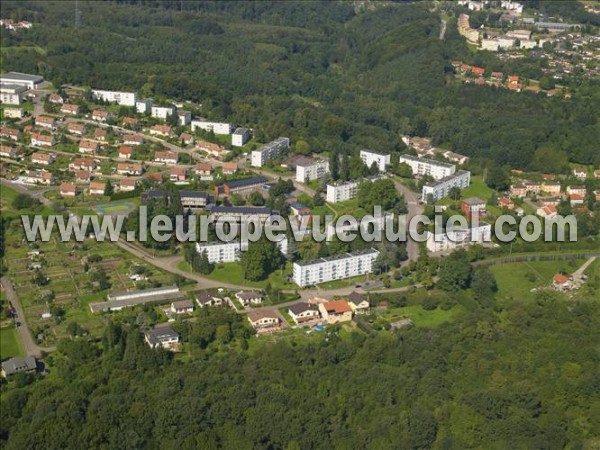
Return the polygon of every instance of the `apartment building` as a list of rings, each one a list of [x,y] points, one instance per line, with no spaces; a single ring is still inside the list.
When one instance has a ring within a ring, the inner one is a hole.
[[[215,187],[215,197],[217,197],[220,193],[226,196],[236,193],[244,196],[249,194],[254,191],[260,191],[267,182],[266,178],[262,176],[247,179],[231,181]]]
[[[151,109],[151,116],[159,119],[166,120],[168,116],[170,116],[176,113],[176,108],[171,106],[152,106]]]
[[[358,187],[361,181],[357,180],[358,181],[336,182],[338,183],[327,184],[326,201],[330,203],[336,203],[348,200],[353,198],[357,195]]]
[[[372,272],[372,264],[379,254],[378,250],[372,249],[366,249],[353,252],[305,262],[296,262],[293,266],[293,279],[296,284],[301,287],[367,274]]]
[[[107,102],[112,103],[116,103],[123,106],[136,106],[137,94],[132,92],[125,92],[102,90],[92,90],[92,95],[93,99]]]
[[[221,218],[228,218],[240,222],[244,220],[248,221],[257,219],[261,222],[265,222],[269,217],[276,212],[266,207],[256,207],[242,206],[238,207],[234,206],[222,206],[208,205],[206,209],[209,213],[211,218],[214,218],[215,221]]]
[[[390,154],[383,153],[374,151],[372,150],[364,149],[360,151],[360,157],[363,162],[370,168],[374,163],[377,165],[379,172],[385,172],[387,166],[391,165],[391,158]]]
[[[239,241],[223,242],[216,241],[216,242],[203,243],[199,242],[196,243],[196,251],[199,253],[205,252],[210,263],[225,263],[238,261],[240,257],[241,245]]]
[[[468,171],[459,170],[458,172],[441,179],[441,180],[429,183],[423,186],[422,191],[422,201],[427,202],[430,197],[430,195],[434,202],[449,195],[451,189],[456,187],[462,190],[470,185],[470,172]]]
[[[199,119],[191,122],[191,128],[193,132],[198,128],[205,131],[210,132],[212,131],[215,135],[227,135],[232,134],[233,129],[233,125],[229,123],[224,123],[208,121],[204,119]]]
[[[206,209],[205,208],[213,202],[213,198],[211,194],[206,192],[200,191],[179,191],[180,199],[181,204],[184,209],[189,209],[193,211]]]
[[[279,137],[279,138],[266,144],[260,148],[256,150],[252,151],[251,158],[251,165],[255,167],[261,167],[269,161],[275,159],[279,156],[285,151],[289,148],[290,142],[289,138],[285,137]]]
[[[297,162],[296,169],[296,182],[305,182],[314,180],[322,178],[329,173],[329,162],[326,160],[320,160],[304,159]]]
[[[151,99],[143,99],[136,101],[135,108],[136,106],[136,111],[141,114],[145,114],[150,112],[152,107],[154,106],[154,101]]]
[[[0,87],[0,99],[1,103],[6,104],[18,105],[21,104],[23,97],[23,92],[27,89],[23,86],[14,84],[2,84]]]
[[[246,128],[237,128],[233,133],[231,137],[232,141],[232,146],[240,147],[246,144],[250,139],[251,135],[251,131]]]
[[[491,241],[491,224],[483,224],[477,227],[458,229],[446,230],[438,235],[431,232],[427,232],[427,236],[426,245],[428,250],[433,253],[451,250],[475,244],[481,244]]]
[[[414,175],[423,176],[430,176],[436,180],[440,180],[455,173],[456,169],[455,165],[442,162],[425,158],[420,158],[410,155],[401,155],[399,162],[404,163],[410,166]]]

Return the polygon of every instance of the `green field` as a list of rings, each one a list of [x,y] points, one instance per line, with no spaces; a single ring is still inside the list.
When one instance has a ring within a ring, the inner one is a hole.
[[[10,326],[0,329],[0,360],[4,360],[16,356],[22,356],[23,352],[20,344],[18,340],[17,331],[11,324]]]
[[[447,311],[440,308],[439,307],[433,310],[424,310],[421,305],[413,305],[409,306],[389,309],[384,313],[383,317],[390,322],[394,322],[404,318],[409,318],[414,322],[415,326],[430,328],[436,327],[446,322],[452,321],[465,312],[465,308],[460,305],[457,305]]]

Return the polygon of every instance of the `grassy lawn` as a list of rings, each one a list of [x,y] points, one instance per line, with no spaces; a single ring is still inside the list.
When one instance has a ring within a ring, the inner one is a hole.
[[[494,191],[488,187],[483,180],[482,176],[471,176],[471,182],[470,186],[462,191],[461,196],[462,198],[477,197],[487,201],[490,198]]]
[[[436,327],[446,322],[452,321],[465,312],[465,310],[461,305],[457,305],[446,311],[438,307],[434,310],[428,311],[423,309],[421,305],[413,305],[411,306],[392,308],[388,309],[383,316],[387,321],[393,322],[405,318],[409,318],[414,322],[415,326],[421,327],[432,328]]]
[[[220,282],[256,288],[264,288],[268,282],[273,288],[284,289],[293,289],[297,287],[294,283],[286,282],[284,278],[291,274],[292,268],[291,264],[287,264],[282,274],[280,270],[271,273],[266,280],[258,281],[249,281],[244,278],[241,265],[236,262],[232,263],[224,263],[216,264],[213,272],[206,277]],[[190,271],[190,267],[188,263],[184,261],[177,266],[182,270]]]
[[[16,356],[22,356],[23,352],[17,336],[17,331],[11,324],[11,326],[0,329],[0,360],[4,360]]]
[[[578,259],[575,266],[571,266],[568,261],[554,261],[524,262],[505,264],[500,264],[490,267],[490,269],[496,277],[501,297],[509,297],[521,300],[534,298],[531,290],[535,288],[548,287],[551,285],[553,276],[560,271],[571,273],[577,269],[585,261],[582,259]]]
[[[336,289],[343,288],[352,287],[365,281],[368,279],[368,275],[362,275],[358,276],[345,279],[332,281],[319,284],[319,287],[326,290],[331,289]],[[371,276],[371,280],[375,277]]]

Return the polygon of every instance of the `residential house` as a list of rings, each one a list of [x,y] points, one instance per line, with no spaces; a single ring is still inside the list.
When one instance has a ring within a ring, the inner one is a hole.
[[[37,364],[36,359],[32,356],[28,356],[22,357],[19,356],[8,359],[1,364],[0,375],[4,378],[20,373],[25,373],[35,371],[37,368]]]
[[[574,195],[578,195],[584,197],[587,195],[587,190],[585,186],[579,185],[577,186],[568,186],[566,190],[567,194],[570,196]]]
[[[294,322],[298,325],[313,321],[320,318],[320,314],[319,310],[317,306],[306,302],[301,302],[295,304],[288,307],[288,313]]]
[[[476,76],[479,77],[483,77],[485,73],[485,68],[481,67],[473,66],[471,70],[471,73]]]
[[[599,178],[600,180],[600,170],[595,170],[594,173],[594,178],[598,180]]]
[[[72,122],[68,122],[66,128],[69,133],[76,135],[81,136],[86,132],[86,128],[85,124]]]
[[[135,190],[139,181],[138,179],[132,178],[124,178],[120,180],[119,187],[119,191],[124,192],[129,192]]]
[[[188,176],[186,167],[174,167],[170,169],[169,173],[169,177],[171,181],[175,182],[179,182],[186,181]]]
[[[178,160],[178,155],[176,152],[170,151],[155,151],[154,161],[158,163],[171,164],[177,164]]]
[[[52,146],[56,143],[53,135],[44,135],[36,133],[35,133],[31,135],[31,145],[36,146]]]
[[[60,186],[60,195],[63,197],[75,197],[77,193],[77,188],[75,184],[74,183],[62,182]]]
[[[161,324],[156,326],[151,330],[145,333],[145,341],[152,349],[161,348],[172,351],[177,351],[179,348],[179,334],[168,325]]]
[[[593,191],[595,198],[596,201],[600,201],[600,190],[597,190]]]
[[[191,145],[194,143],[194,139],[195,140],[193,135],[189,133],[181,133],[180,137],[179,138],[181,143],[185,145]]]
[[[151,127],[149,131],[150,135],[156,135],[166,137],[171,137],[173,133],[172,132],[171,127],[167,125],[155,125]]]
[[[206,141],[201,140],[196,142],[196,148],[207,153],[212,156],[217,158],[221,158],[228,154],[229,151],[217,144]]]
[[[97,142],[86,139],[82,139],[79,144],[79,152],[85,154],[93,154],[99,151],[100,147],[99,143]]]
[[[145,142],[143,136],[139,135],[125,135],[123,139],[123,143],[126,145],[141,145]]]
[[[75,171],[75,179],[76,183],[89,183],[91,180],[91,172],[86,170],[79,170]]]
[[[97,181],[93,182],[91,182],[90,185],[89,190],[91,195],[104,195],[106,188],[106,183]]]
[[[554,219],[557,215],[557,210],[555,206],[549,205],[548,206],[544,206],[537,209],[536,212],[537,215],[546,219],[550,220]]]
[[[108,133],[106,129],[102,128],[97,128],[94,133],[94,135],[95,139],[100,141],[105,142],[108,140]]]
[[[133,129],[137,129],[139,125],[139,119],[130,117],[124,117],[122,121],[122,125],[129,128]]]
[[[64,114],[72,115],[76,115],[78,114],[80,110],[80,106],[76,104],[63,104],[60,109],[60,112]]]
[[[573,289],[573,279],[572,275],[567,275],[560,273],[554,274],[553,280],[552,287],[557,290],[562,291],[567,291]]]
[[[13,128],[4,126],[0,126],[0,136],[3,137],[16,141],[22,136],[22,134],[20,130]]]
[[[143,174],[144,168],[142,164],[136,163],[117,163],[117,173],[121,175],[136,175],[138,176]]]
[[[248,319],[251,326],[256,330],[260,332],[260,330],[269,330],[271,331],[279,328],[281,319],[280,318],[275,310],[260,310],[256,311],[248,311]]]
[[[235,296],[243,306],[253,305],[257,305],[262,303],[263,299],[262,294],[257,291],[240,291],[235,294]]]
[[[35,119],[35,124],[36,126],[46,128],[51,130],[56,128],[56,119],[52,117],[48,116],[37,116]]]
[[[574,169],[573,170],[573,175],[577,178],[582,179],[586,179],[587,175],[587,171],[584,169],[576,168]]]
[[[95,160],[90,157],[86,157],[82,158],[75,158],[69,166],[70,170],[84,170],[92,172],[98,167],[98,165]]]
[[[491,75],[491,80],[500,82],[502,81],[504,76],[503,72],[492,72]]]
[[[560,195],[561,191],[561,184],[557,182],[544,182],[541,187],[541,192],[545,193],[549,195],[556,196]]]
[[[200,180],[205,181],[211,181],[213,180],[212,171],[212,167],[210,164],[206,163],[198,163],[195,167],[194,169],[195,173],[199,176]]]
[[[541,190],[541,186],[539,183],[535,182],[525,182],[525,188],[527,193],[530,194],[535,194],[535,195],[539,194]]]
[[[512,185],[510,189],[510,196],[515,197],[521,198],[526,196],[527,192],[525,185],[521,184],[515,184],[517,185]]]
[[[50,103],[57,104],[62,104],[64,103],[64,99],[59,95],[55,93],[53,93],[49,95],[48,99]]]
[[[219,297],[214,295],[209,291],[200,291],[196,296],[196,301],[198,305],[202,308],[212,306],[223,306],[223,299]]]
[[[346,300],[336,300],[318,304],[318,307],[322,316],[328,323],[332,324],[342,322],[351,321],[353,313],[352,309]]]
[[[22,157],[23,153],[23,149],[16,147],[12,147],[5,145],[1,145],[0,148],[0,156],[10,158],[18,158]]]
[[[50,185],[55,181],[54,177],[51,172],[43,171],[29,170],[25,179],[25,183],[36,184]]]
[[[370,305],[368,300],[366,296],[357,292],[353,291],[348,297],[348,302],[354,314],[360,314],[369,312]]]
[[[47,166],[53,163],[54,161],[54,155],[48,153],[42,152],[36,152],[31,155],[31,162],[34,164],[42,165]]]
[[[94,110],[92,113],[92,120],[102,122],[106,122],[110,119],[112,118],[112,114],[110,112],[101,110]]]
[[[232,175],[236,173],[238,169],[237,163],[235,162],[225,162],[222,167],[222,171],[224,175]]]
[[[132,157],[133,153],[133,148],[130,146],[120,146],[118,152],[119,158],[122,159],[129,159]]]
[[[171,303],[170,309],[171,313],[180,315],[183,314],[189,314],[193,313],[194,309],[194,305],[193,301],[189,300],[182,300],[180,301],[176,301]]]
[[[516,207],[514,203],[510,198],[511,197],[500,197],[498,201],[498,206],[501,208],[512,210]]]

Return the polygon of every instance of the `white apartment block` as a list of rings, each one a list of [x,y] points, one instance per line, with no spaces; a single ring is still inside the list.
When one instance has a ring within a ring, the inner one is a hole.
[[[477,227],[456,229],[446,229],[443,233],[435,234],[431,232],[427,232],[427,238],[426,245],[428,250],[433,253],[451,250],[475,244],[482,244],[491,241],[491,224],[483,224]]]
[[[225,263],[238,261],[240,258],[241,244],[237,241],[231,242],[212,242],[206,243],[196,242],[196,250],[198,253],[205,252],[210,263]]]
[[[420,158],[410,155],[401,155],[399,161],[400,163],[404,163],[410,166],[414,175],[425,176],[425,175],[430,176],[436,180],[440,180],[455,173],[456,169],[455,165],[446,163],[424,158]]]
[[[266,144],[257,150],[252,151],[251,158],[251,165],[255,167],[262,167],[266,163],[271,160],[276,159],[284,151],[288,149],[290,143],[289,138],[285,137],[280,137]]]
[[[322,178],[329,173],[329,162],[326,160],[311,160],[307,161],[302,161],[297,164],[296,169],[296,182],[303,182],[310,181]]]
[[[100,100],[112,103],[116,103],[123,106],[136,106],[137,94],[132,92],[124,92],[101,90],[92,90],[92,97],[97,100]]]
[[[232,134],[233,129],[233,125],[229,123],[225,123],[213,122],[201,119],[199,120],[195,120],[191,122],[191,128],[193,132],[198,128],[208,132],[212,131],[215,135],[227,135]]]
[[[191,124],[191,112],[189,111],[180,110],[179,112],[178,110],[178,124],[181,126],[187,126]]]
[[[166,120],[168,116],[174,115],[176,111],[176,107],[170,107],[152,106],[151,109],[151,116],[159,119]]]
[[[482,50],[486,50],[496,52],[499,50],[499,43],[497,39],[482,39],[481,44],[481,48]]]
[[[0,84],[0,101],[4,104],[19,105],[22,101],[23,93],[26,89],[23,85],[10,84]]]
[[[360,157],[363,162],[370,168],[374,163],[377,165],[379,172],[386,172],[386,166],[389,166],[391,163],[391,158],[390,154],[382,153],[366,149],[360,150]]]
[[[463,189],[468,187],[470,183],[470,172],[468,171],[459,170],[459,171],[455,173],[435,182],[428,183],[422,187],[422,201],[426,203],[431,194],[433,201],[435,201],[448,196],[452,188],[456,187],[462,190]]]
[[[338,280],[371,273],[373,263],[379,254],[378,250],[372,249],[368,249],[350,253],[323,258],[307,262],[296,262],[293,266],[293,280],[298,286],[303,287],[330,281]]]
[[[231,137],[232,141],[232,146],[240,147],[246,144],[249,140],[251,136],[251,131],[246,128],[237,128],[233,133]]]
[[[336,203],[348,200],[353,198],[357,195],[358,187],[361,181],[348,181],[348,182],[329,184],[327,186],[326,201],[330,203]]]
[[[136,101],[136,111],[141,114],[143,114],[151,112],[151,109],[154,105],[154,101],[151,99],[143,99]]]

